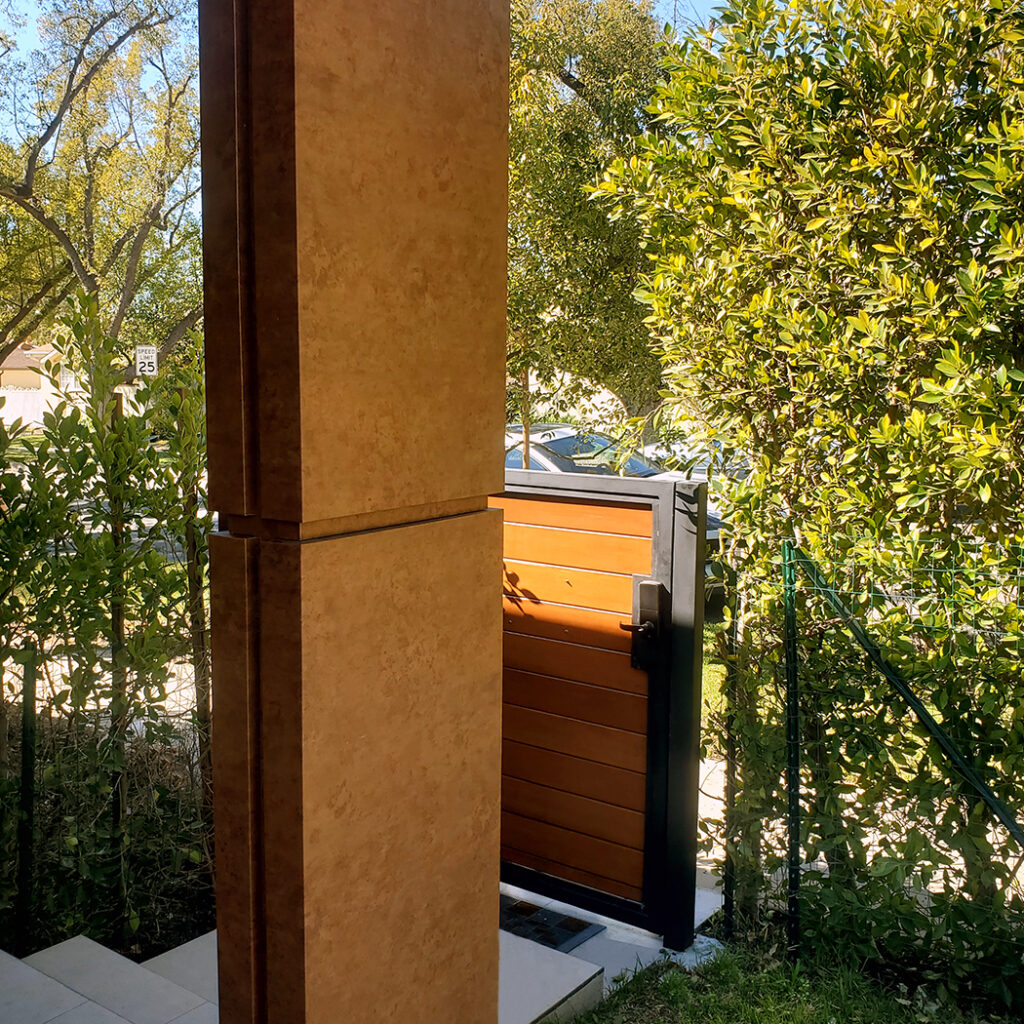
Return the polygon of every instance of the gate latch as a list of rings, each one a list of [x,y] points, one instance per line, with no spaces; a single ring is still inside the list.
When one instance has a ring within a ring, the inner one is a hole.
[[[632,633],[631,666],[648,672],[657,663],[664,631],[663,626],[667,619],[668,593],[664,585],[655,580],[634,578],[634,623],[620,623],[620,629]]]

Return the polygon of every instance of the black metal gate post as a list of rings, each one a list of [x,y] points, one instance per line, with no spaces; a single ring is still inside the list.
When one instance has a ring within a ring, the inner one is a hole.
[[[677,486],[674,496],[672,579],[672,623],[667,766],[666,849],[666,885],[664,943],[668,949],[687,949],[694,937],[698,819],[705,571],[706,486]]]
[[[787,539],[782,545],[785,630],[786,715],[788,822],[787,950],[791,959],[799,956],[800,940],[800,919],[799,896],[801,860],[800,757],[798,660],[796,611],[796,591],[794,543]]]

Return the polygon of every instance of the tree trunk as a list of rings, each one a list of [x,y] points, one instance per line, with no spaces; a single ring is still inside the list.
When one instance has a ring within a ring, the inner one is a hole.
[[[744,599],[740,595],[735,612],[736,628],[731,639],[733,666],[727,713],[729,718],[732,741],[731,804],[727,829],[734,894],[734,925],[741,931],[756,929],[759,923],[761,898],[764,882],[762,863],[763,832],[762,821],[763,808],[758,802],[759,777],[763,769],[756,752],[744,741],[764,726],[759,717],[756,690],[752,692],[748,681],[749,669],[745,664],[750,642],[744,631],[746,608]],[[739,852],[744,846],[749,852],[744,855]]]
[[[521,400],[521,416],[523,431],[522,451],[523,455],[523,469],[527,471],[530,467],[530,395],[529,372],[528,366],[524,366],[520,378],[520,384],[522,393]]]
[[[737,676],[736,657],[738,646],[738,618],[734,613],[724,644],[726,656],[725,719],[725,773],[723,837],[724,854],[723,875],[723,907],[726,939],[732,939],[736,929],[736,888],[738,855],[735,845],[737,832],[736,813],[736,802],[737,738],[734,717],[737,700]]]
[[[849,839],[843,823],[840,796],[835,792],[832,777],[833,763],[826,740],[825,723],[816,709],[809,709],[806,701],[801,709],[804,723],[804,749],[808,759],[813,793],[814,824],[820,837],[831,880],[852,883],[854,874],[854,860],[851,854]]]
[[[10,712],[5,696],[4,683],[6,664],[5,658],[0,658],[0,786],[13,775],[10,760],[9,732]],[[4,840],[7,834],[10,805],[7,799],[0,799],[0,843]]]

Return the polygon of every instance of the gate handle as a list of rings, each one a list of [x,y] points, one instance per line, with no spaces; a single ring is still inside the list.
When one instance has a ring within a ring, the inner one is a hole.
[[[645,621],[639,624],[629,623],[619,623],[620,629],[637,635],[642,638],[646,638],[654,636],[657,631],[657,625],[652,621]]]

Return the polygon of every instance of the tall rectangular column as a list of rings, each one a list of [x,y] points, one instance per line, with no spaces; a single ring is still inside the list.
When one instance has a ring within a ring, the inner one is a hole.
[[[497,912],[500,757],[500,523],[485,497],[501,488],[504,379],[508,6],[503,0],[381,0],[373,5],[346,0],[200,0],[210,501],[220,518],[212,556],[217,885],[222,1024],[282,1024],[386,1021],[491,1024],[497,1019]]]

